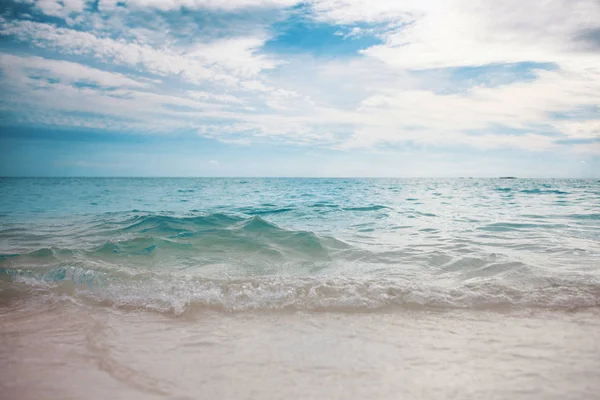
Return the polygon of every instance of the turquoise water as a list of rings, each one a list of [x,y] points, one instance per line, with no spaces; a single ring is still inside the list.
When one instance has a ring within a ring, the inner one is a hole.
[[[600,306],[600,182],[596,180],[466,179],[213,179],[140,178],[122,179],[99,178],[27,179],[0,179],[0,289],[6,294],[42,290],[95,304],[179,313],[206,308],[231,311],[258,309],[356,310],[365,311],[393,308],[549,308],[572,309]]]

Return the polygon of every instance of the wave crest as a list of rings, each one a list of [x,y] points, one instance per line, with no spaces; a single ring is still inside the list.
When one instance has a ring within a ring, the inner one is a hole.
[[[133,260],[137,258],[141,262],[148,262],[148,257],[157,257],[159,262],[166,259],[178,260],[197,265],[199,257],[215,263],[236,259],[256,259],[257,262],[289,260],[332,261],[332,255],[352,249],[351,245],[332,237],[320,236],[308,231],[284,229],[266,221],[259,216],[247,218],[222,214],[210,214],[205,216],[182,217],[159,215],[134,216],[121,221],[106,223],[95,232],[98,237],[109,236],[104,243],[90,248],[77,249],[45,248],[19,254],[8,254],[0,255],[0,261],[18,262],[27,260],[44,264],[61,261],[66,262],[74,260],[102,260],[110,262],[123,257]]]
[[[363,311],[394,309],[467,309],[499,310],[522,307],[573,310],[600,306],[600,283],[565,282],[543,282],[534,287],[519,287],[487,281],[482,281],[449,286],[432,283],[415,283],[408,281],[369,277],[298,277],[288,276],[213,278],[149,272],[138,274],[115,270],[98,270],[75,267],[58,267],[43,272],[36,270],[31,271],[0,269],[0,280],[60,292],[101,304],[127,308],[143,309],[179,315],[196,311],[211,310],[234,312],[261,310]]]

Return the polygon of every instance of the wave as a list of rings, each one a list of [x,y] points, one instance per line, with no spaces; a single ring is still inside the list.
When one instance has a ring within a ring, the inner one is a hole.
[[[191,244],[182,243],[150,237],[140,237],[129,240],[117,241],[107,241],[102,245],[94,249],[86,251],[83,253],[91,256],[104,257],[111,255],[147,255],[160,249],[162,251],[177,251],[186,250],[191,248]]]
[[[559,268],[562,258],[547,267],[524,260],[516,264],[513,243],[499,240],[518,236],[526,241],[518,242],[530,251],[547,250],[549,246],[530,233],[568,226],[556,223],[572,218],[580,224],[599,219],[593,209],[582,208],[579,214],[549,215],[525,215],[526,219],[509,222],[484,223],[470,218],[477,239],[494,239],[502,250],[492,257],[488,252],[491,248],[469,238],[448,240],[440,246],[425,246],[401,232],[394,236],[394,246],[365,234],[365,240],[344,233],[346,241],[293,227],[295,219],[288,219],[290,226],[279,226],[237,208],[230,215],[221,213],[180,215],[139,211],[97,214],[46,232],[21,244],[31,246],[29,251],[8,248],[7,254],[0,254],[0,293],[6,285],[26,289],[36,288],[89,300],[94,304],[139,308],[178,314],[208,309],[228,311],[263,310],[348,310],[365,311],[395,308],[452,309],[459,308],[490,309],[518,307],[572,309],[600,306],[600,282],[594,269],[588,269],[597,253],[595,246],[573,259],[573,264],[583,259],[580,269]],[[351,221],[351,230],[369,232],[380,227],[367,217],[391,213],[428,222],[423,224],[392,226],[389,230],[411,228],[418,232],[432,232],[445,226],[429,224],[444,216],[413,209],[370,213],[387,207],[379,205],[351,208],[363,212],[361,221]],[[285,212],[282,205],[264,203],[250,211]],[[325,200],[311,201],[310,207],[340,207]],[[561,248],[552,249],[557,255],[569,260]],[[545,272],[556,278],[543,277]]]
[[[5,281],[30,287],[40,288],[88,300],[93,303],[118,307],[143,309],[179,315],[206,309],[231,312],[261,310],[360,311],[364,312],[399,308],[418,309],[468,309],[499,310],[515,308],[538,308],[568,310],[600,307],[600,282],[543,280],[533,287],[511,286],[505,283],[479,281],[449,286],[427,282],[417,282],[371,277],[352,277],[324,276],[304,277],[282,276],[225,278],[208,278],[150,272],[139,274],[117,270],[98,270],[75,267],[60,267],[44,270],[13,270],[0,267],[0,282]]]
[[[503,232],[523,230],[551,229],[563,228],[568,227],[568,225],[562,224],[545,224],[523,223],[493,223],[478,228],[479,230],[493,232]]]
[[[222,214],[210,214],[201,216],[179,217],[164,215],[144,215],[130,217],[120,221],[106,222],[95,228],[94,236],[109,236],[105,242],[90,248],[77,249],[45,248],[19,254],[0,254],[0,262],[18,261],[24,259],[42,263],[59,261],[100,259],[106,261],[124,257],[131,259],[137,257],[143,261],[150,257],[181,259],[181,253],[189,258],[191,254],[197,260],[202,257],[214,263],[246,258],[249,262],[253,259],[257,262],[291,260],[329,261],[335,253],[353,250],[351,245],[332,237],[321,236],[309,231],[284,229],[266,221],[259,216],[248,218]]]
[[[568,218],[580,220],[600,220],[600,213],[596,213],[594,214],[570,214],[566,216]]]
[[[290,207],[284,207],[280,208],[241,208],[237,210],[248,215],[264,215],[277,214],[289,212],[294,210],[294,208]]]
[[[521,193],[530,194],[551,194],[566,195],[571,193],[559,190],[553,190],[533,189],[525,189],[520,191]]]
[[[177,217],[165,215],[152,215],[135,216],[126,220],[116,223],[124,230],[146,232],[158,234],[165,233],[202,230],[230,226],[243,220],[242,218],[223,214],[213,214],[197,216],[183,217]]]
[[[339,208],[339,205],[331,203],[325,202],[318,202],[311,205],[310,206],[310,207],[315,208]]]
[[[373,206],[355,207],[351,207],[343,208],[343,210],[348,211],[376,211],[384,209],[389,209],[389,207],[381,205],[371,205]]]

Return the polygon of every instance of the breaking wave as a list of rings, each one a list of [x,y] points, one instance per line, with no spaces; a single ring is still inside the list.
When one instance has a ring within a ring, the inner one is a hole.
[[[285,229],[263,219],[260,214],[287,214],[288,208],[265,204],[253,214],[247,210],[238,214],[210,214],[182,216],[146,213],[136,210],[126,213],[104,213],[68,231],[55,231],[57,245],[19,252],[0,254],[0,293],[9,287],[33,293],[42,290],[88,301],[92,304],[151,310],[179,315],[205,309],[233,312],[253,310],[280,310],[367,311],[393,309],[462,309],[551,308],[570,310],[600,306],[600,281],[591,269],[577,272],[548,270],[479,250],[480,242],[467,243],[459,242],[431,249],[419,247],[417,243],[402,248],[370,247],[305,230]],[[499,235],[515,232],[543,232],[547,229],[566,229],[562,224],[545,224],[537,217],[534,222],[496,222],[479,225],[479,229]],[[375,205],[350,209],[356,217],[389,208]],[[405,214],[406,218],[435,219],[438,214],[412,210]],[[558,257],[577,250],[593,257],[596,253],[582,249],[558,248],[551,249]],[[576,221],[597,220],[598,213],[582,213],[570,216]],[[329,203],[312,203],[314,207],[331,207]],[[357,224],[366,233],[372,226]],[[485,240],[499,239],[488,235]]]
[[[62,295],[66,294],[98,304],[128,308],[143,309],[179,315],[206,309],[231,312],[258,310],[358,311],[364,312],[399,308],[416,309],[465,309],[500,310],[512,308],[541,308],[573,310],[600,306],[600,282],[541,280],[533,287],[518,286],[496,281],[476,281],[455,285],[446,285],[425,281],[421,282],[364,276],[360,277],[322,276],[305,277],[281,276],[208,278],[195,276],[161,272],[149,272],[135,273],[114,268],[94,269],[68,266],[33,270],[0,269],[0,281],[20,284],[27,288],[42,288]]]

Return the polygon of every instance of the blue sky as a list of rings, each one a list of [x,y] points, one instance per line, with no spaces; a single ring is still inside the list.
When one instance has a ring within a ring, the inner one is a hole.
[[[0,5],[0,176],[449,176],[600,177],[600,4],[595,0],[551,0],[546,2],[446,0],[401,1],[365,0],[4,0]]]

